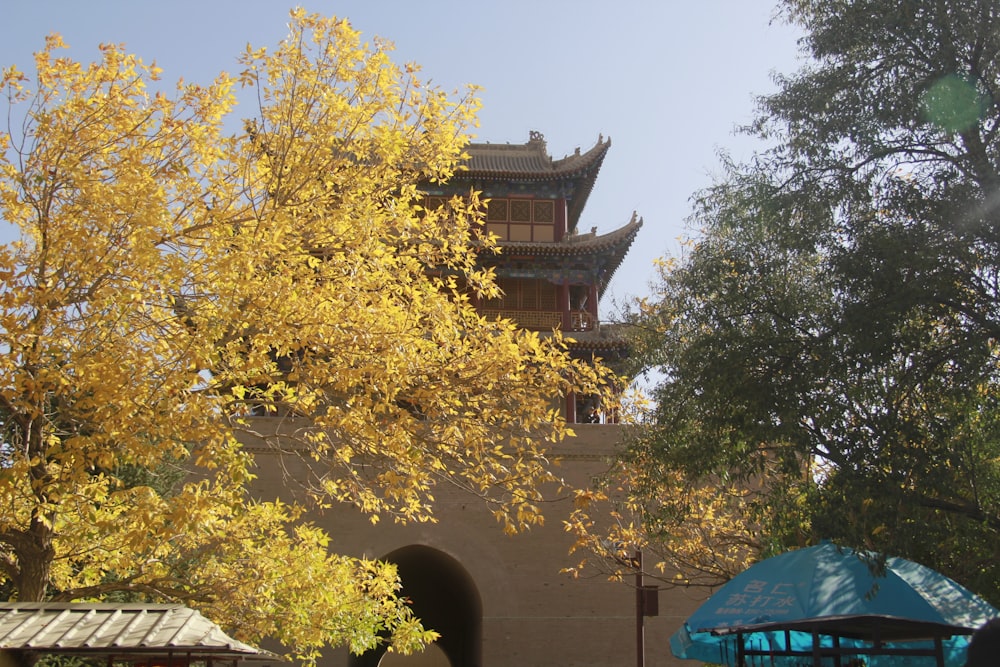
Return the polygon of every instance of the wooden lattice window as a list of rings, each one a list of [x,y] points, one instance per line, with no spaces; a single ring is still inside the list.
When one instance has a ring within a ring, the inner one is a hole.
[[[543,280],[512,278],[499,277],[498,285],[503,292],[503,296],[497,299],[489,300],[484,304],[486,308],[510,311],[524,310],[557,311],[557,290],[555,285]]]
[[[550,224],[554,223],[554,202],[550,201],[535,201],[533,208],[533,222]]]
[[[501,240],[531,242],[555,242],[555,202],[551,200],[537,200],[517,198],[496,198],[489,201],[486,214],[487,229]]]
[[[487,222],[507,222],[508,218],[508,201],[505,199],[491,199],[487,206]]]
[[[532,220],[532,202],[528,200],[510,199],[510,222],[530,223]]]

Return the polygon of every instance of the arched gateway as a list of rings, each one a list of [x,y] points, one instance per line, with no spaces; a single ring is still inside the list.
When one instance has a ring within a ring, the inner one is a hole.
[[[402,585],[401,596],[410,600],[414,614],[422,621],[425,627],[437,631],[441,636],[434,645],[440,650],[413,657],[387,656],[384,647],[350,658],[349,667],[377,667],[391,661],[392,665],[427,664],[435,656],[443,656],[451,667],[479,667],[482,663],[482,605],[479,593],[471,576],[457,560],[438,550],[424,545],[410,545],[391,552],[380,559],[396,564]]]

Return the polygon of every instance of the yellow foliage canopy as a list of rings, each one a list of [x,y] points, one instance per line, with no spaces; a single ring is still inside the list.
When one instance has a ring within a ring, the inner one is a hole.
[[[494,502],[506,530],[518,530],[538,521],[538,485],[551,479],[543,446],[567,432],[552,399],[570,392],[605,392],[605,370],[571,361],[558,337],[544,338],[477,315],[469,294],[493,295],[497,287],[476,258],[492,244],[480,234],[477,193],[433,211],[422,208],[419,183],[447,179],[457,167],[478,105],[472,89],[457,99],[420,81],[417,67],[392,64],[387,43],[365,44],[348,23],[295,11],[289,37],[273,51],[246,49],[239,78],[222,74],[208,87],[182,83],[165,93],[157,71],[116,45],[102,45],[100,62],[85,65],[57,55],[64,44],[54,35],[37,55],[34,81],[12,67],[3,72],[3,87],[24,124],[0,136],[0,214],[18,238],[0,247],[0,505],[0,572],[21,600],[94,598],[114,591],[193,604],[247,640],[273,635],[306,659],[327,642],[364,650],[387,630],[401,651],[430,639],[394,595],[397,583],[392,567],[332,555],[324,534],[298,521],[302,508],[249,500],[252,460],[239,443],[258,415],[295,416],[280,447],[309,459],[316,479],[302,480],[316,503],[350,502],[367,511],[404,520],[430,520],[433,485],[446,480]],[[260,110],[234,134],[226,134],[238,86],[256,92]]]

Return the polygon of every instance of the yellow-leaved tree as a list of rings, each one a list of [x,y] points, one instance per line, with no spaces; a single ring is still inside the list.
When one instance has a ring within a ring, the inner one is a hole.
[[[419,184],[448,178],[458,168],[478,104],[473,91],[453,96],[422,83],[416,66],[395,66],[387,43],[365,44],[347,22],[293,10],[289,36],[273,50],[247,48],[239,77],[222,74],[210,85],[162,86],[158,71],[116,45],[102,45],[100,61],[86,65],[61,56],[58,36],[48,38],[31,79],[13,67],[2,72],[13,127],[0,136],[0,213],[11,241],[0,246],[0,574],[11,597],[22,601],[99,599],[109,594],[190,604],[243,639],[278,638],[297,657],[309,659],[323,645],[344,644],[359,652],[388,636],[397,650],[408,651],[431,639],[395,594],[399,585],[392,566],[336,555],[335,539],[302,520],[304,505],[257,501],[248,493],[254,462],[241,443],[265,414],[288,419],[280,447],[309,461],[308,502],[353,504],[375,517],[431,519],[435,484],[454,483],[492,503],[503,527],[512,532],[539,522],[539,486],[552,480],[544,447],[568,432],[553,399],[560,394],[606,392],[606,371],[570,359],[558,336],[542,337],[476,314],[472,301],[497,293],[492,276],[476,260],[494,246],[480,231],[480,204],[474,191],[435,210],[423,207]],[[228,124],[239,87],[256,94],[259,104],[235,133]]]

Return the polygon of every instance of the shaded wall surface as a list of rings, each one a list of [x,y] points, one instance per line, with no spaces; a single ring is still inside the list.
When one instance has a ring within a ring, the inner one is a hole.
[[[629,582],[610,582],[595,570],[590,578],[572,578],[559,571],[580,559],[568,553],[573,540],[564,532],[562,522],[572,509],[569,498],[556,499],[545,507],[546,524],[521,535],[506,536],[485,505],[462,491],[442,486],[435,489],[437,523],[399,526],[385,521],[373,525],[366,516],[348,507],[309,517],[331,534],[334,550],[350,555],[392,560],[399,564],[405,595],[411,599],[420,618],[443,635],[431,662],[459,667],[636,666],[636,610],[634,589]],[[582,485],[605,470],[621,431],[617,425],[577,425],[573,426],[578,436],[552,449],[552,457],[561,461],[557,473],[572,484]],[[645,618],[645,667],[663,667],[690,664],[671,658],[667,639],[706,597],[704,591],[678,589],[659,592],[659,616]],[[276,455],[248,441],[258,460],[256,492],[264,498],[288,497],[287,475],[296,475],[296,461],[275,461]],[[352,657],[338,648],[324,657],[321,667],[374,667],[382,656]],[[420,664],[415,660],[390,655],[392,666]]]

